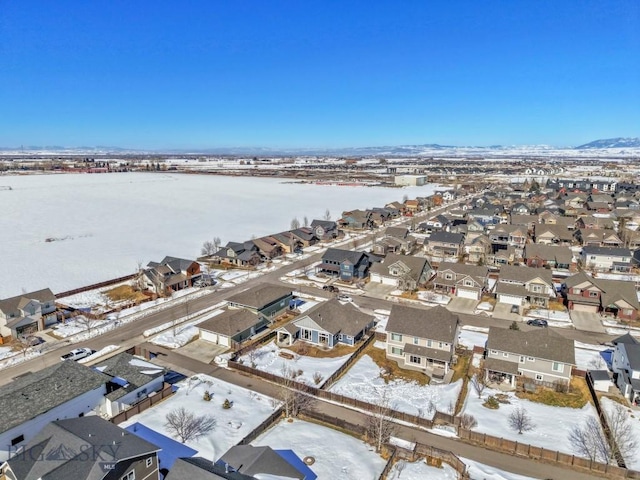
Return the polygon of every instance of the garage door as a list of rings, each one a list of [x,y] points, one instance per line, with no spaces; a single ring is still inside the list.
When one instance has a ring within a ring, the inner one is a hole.
[[[572,310],[582,312],[598,313],[598,306],[596,305],[573,304],[572,309]]]
[[[522,297],[509,295],[502,294],[498,294],[498,302],[506,304],[513,305],[521,306],[522,304]]]
[[[379,274],[375,273],[371,273],[371,274],[370,278],[372,282],[378,283],[382,283],[382,278]]]
[[[229,337],[228,336],[220,335],[218,337],[218,344],[220,345],[229,347],[230,345]]]
[[[397,286],[398,284],[398,280],[394,278],[386,277],[382,277],[382,283],[386,285]]]
[[[478,292],[471,290],[459,288],[456,294],[458,297],[476,300],[478,300]]]
[[[215,333],[209,331],[201,330],[200,331],[200,338],[203,340],[213,343],[217,344],[218,342],[218,335]]]

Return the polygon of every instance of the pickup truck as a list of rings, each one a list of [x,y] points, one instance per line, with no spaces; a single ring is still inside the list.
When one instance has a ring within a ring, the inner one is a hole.
[[[76,361],[89,356],[95,352],[88,348],[78,348],[72,350],[68,353],[61,356],[61,361],[70,360]]]

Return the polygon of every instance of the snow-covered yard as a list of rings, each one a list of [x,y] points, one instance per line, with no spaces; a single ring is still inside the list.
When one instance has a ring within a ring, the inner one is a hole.
[[[471,480],[535,480],[534,478],[520,475],[509,472],[492,467],[466,458],[460,457],[461,460],[467,465]]]
[[[462,412],[474,415],[479,425],[473,430],[497,437],[541,447],[554,451],[559,451],[578,456],[579,452],[574,449],[569,440],[569,435],[573,426],[583,424],[589,416],[598,417],[595,408],[589,403],[580,409],[557,407],[545,405],[516,397],[514,393],[507,393],[510,404],[500,404],[499,408],[495,410],[486,408],[482,405],[488,396],[503,393],[499,391],[488,388],[483,392],[482,399],[478,399],[477,393],[470,388]],[[520,434],[509,426],[509,416],[518,407],[522,407],[526,412],[535,426],[532,430]]]
[[[86,332],[89,333],[89,330],[98,329],[108,324],[109,322],[105,320],[100,320],[86,319],[83,315],[65,320],[65,322],[57,324],[52,327],[52,332],[56,337],[67,338],[82,332]]]
[[[611,348],[603,345],[587,344],[575,341],[575,359],[577,368],[582,370],[607,369],[607,366],[605,361],[600,353]]]
[[[320,384],[341,366],[346,362],[350,355],[330,358],[318,358],[299,355],[290,350],[279,348],[273,341],[256,349],[253,354],[253,359],[247,354],[240,357],[240,359],[244,364],[251,365],[253,361],[255,368],[272,374],[282,376],[283,372],[291,371],[299,373],[295,380],[310,385],[317,385],[312,376],[317,372],[322,378]],[[285,355],[292,355],[293,359],[285,358],[279,355],[281,351],[285,351]]]
[[[375,404],[379,403],[385,394],[392,409],[414,415],[421,415],[425,418],[432,419],[436,410],[449,414],[450,405],[455,405],[462,386],[462,380],[449,384],[440,384],[420,385],[416,382],[410,382],[397,379],[385,383],[384,379],[380,376],[381,370],[369,355],[363,355],[338,381],[329,388],[330,391],[367,402]]]
[[[460,328],[460,333],[458,339],[458,344],[470,350],[472,350],[475,346],[479,346],[484,347],[486,343],[488,336],[488,328],[482,327],[464,326]]]
[[[265,420],[274,410],[271,398],[203,374],[199,374],[177,383],[179,388],[175,394],[157,405],[123,422],[120,426],[125,427],[138,422],[166,436],[176,438],[165,428],[166,415],[177,408],[182,407],[199,415],[210,414],[216,418],[217,424],[213,432],[196,440],[187,441],[186,445],[198,451],[198,455],[208,459],[217,459]],[[233,402],[232,408],[225,409],[221,406],[226,398]],[[209,391],[212,397],[209,403],[202,398],[205,391]]]
[[[4,347],[0,347],[0,360],[7,358],[14,355],[16,353],[13,349],[12,347],[2,346]]]
[[[292,449],[300,459],[309,456],[314,458],[315,462],[310,467],[319,479],[358,480],[378,478],[386,463],[374,450],[371,446],[349,435],[341,433],[333,429],[304,421],[296,420],[292,422],[282,421],[257,438],[251,445],[260,446],[267,445],[274,449]]]
[[[395,463],[391,471],[387,477],[388,480],[421,480],[425,479],[434,480],[458,480],[458,475],[454,468],[444,462],[440,468],[429,466],[424,459],[413,462],[409,462],[404,460],[400,460]]]
[[[174,330],[172,329],[158,335],[151,340],[150,343],[172,349],[180,348],[190,342],[191,340],[199,335],[199,328],[193,325],[188,325],[184,326],[179,326]]]
[[[636,444],[640,444],[640,412],[636,409],[634,412],[630,407],[626,407],[629,420],[628,420],[635,438]],[[625,456],[625,463],[628,468],[635,470],[640,470],[640,447],[637,447],[633,453]],[[605,397],[601,397],[600,402],[603,410],[608,419],[610,417],[612,410],[616,404],[615,402]]]

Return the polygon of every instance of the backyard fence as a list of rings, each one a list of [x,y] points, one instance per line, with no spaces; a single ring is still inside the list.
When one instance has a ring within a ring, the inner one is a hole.
[[[95,289],[100,288],[122,282],[129,280],[135,277],[137,275],[135,274],[125,276],[109,280],[86,286],[63,292],[55,294],[55,298],[60,298]]]
[[[149,396],[138,403],[123,411],[111,418],[110,422],[117,425],[142,412],[153,406],[174,393],[172,385],[164,383],[163,389],[153,395]]]
[[[237,445],[245,445],[249,444],[257,438],[262,433],[267,430],[281,419],[284,411],[284,407],[279,407],[279,408],[272,413],[272,414],[253,430],[243,438]]]
[[[349,357],[346,362],[342,365],[331,375],[324,381],[320,388],[325,390],[331,386],[346,370],[350,368],[353,363],[357,360],[365,349],[374,342],[376,338],[375,335],[371,335],[363,342],[359,346]]]

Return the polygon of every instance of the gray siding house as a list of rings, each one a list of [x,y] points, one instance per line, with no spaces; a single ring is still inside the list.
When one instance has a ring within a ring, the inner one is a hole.
[[[229,305],[233,307],[244,308],[271,321],[272,320],[283,313],[288,309],[290,300],[294,297],[291,288],[263,283],[231,297],[227,299]]]

